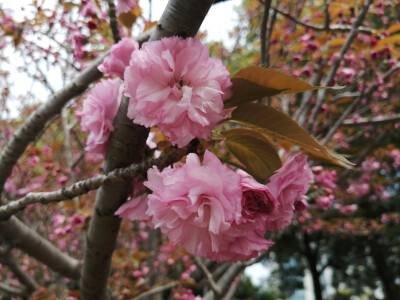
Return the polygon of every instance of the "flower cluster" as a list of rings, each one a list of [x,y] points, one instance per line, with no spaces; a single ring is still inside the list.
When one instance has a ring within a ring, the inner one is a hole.
[[[110,54],[99,67],[100,71],[111,76],[115,75],[124,80],[125,88],[124,94],[130,97],[127,116],[132,119],[134,123],[148,127],[157,125],[165,135],[169,137],[172,144],[181,147],[185,146],[194,138],[208,139],[219,121],[223,120],[227,115],[227,111],[223,109],[223,101],[231,96],[231,85],[229,73],[218,59],[210,58],[207,47],[195,38],[184,39],[177,37],[171,37],[156,41],[148,42],[139,50],[139,45],[131,39],[125,38],[111,48]],[[105,101],[104,84],[95,87],[84,103],[84,108],[82,114],[82,124],[85,131],[89,127],[83,124],[91,123],[91,135],[88,139],[88,144],[95,140],[104,142],[106,136],[101,127],[94,126],[93,118],[85,108],[91,106],[92,110],[97,102],[101,107]],[[104,115],[102,119],[100,115],[96,115],[98,126],[109,123],[110,114]],[[107,106],[113,100],[115,96],[107,99]],[[93,152],[94,147],[90,146],[86,149]],[[113,105],[117,105],[116,100]]]
[[[206,150],[202,164],[197,154],[188,154],[186,163],[178,167],[165,169],[161,172],[155,167],[148,171],[148,180],[143,184],[153,192],[148,197],[148,208],[145,214],[154,228],[159,228],[174,243],[183,247],[191,253],[217,261],[232,261],[245,260],[256,256],[261,251],[269,248],[274,243],[263,238],[266,232],[284,228],[289,225],[297,206],[296,203],[303,201],[302,197],[308,189],[308,185],[313,179],[313,175],[307,164],[306,157],[300,154],[294,155],[289,157],[283,167],[270,177],[270,182],[264,185],[257,182],[247,174],[235,172],[222,164],[218,158],[210,152]],[[131,206],[131,211],[120,209],[118,215],[130,219],[145,219],[144,215],[138,216],[138,211],[133,208],[140,205],[134,204],[125,206]],[[145,202],[144,198],[139,200]]]

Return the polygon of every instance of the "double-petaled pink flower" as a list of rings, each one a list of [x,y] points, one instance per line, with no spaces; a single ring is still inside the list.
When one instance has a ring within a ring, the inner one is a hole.
[[[110,134],[114,130],[113,121],[117,113],[122,98],[123,88],[122,82],[119,78],[113,79],[103,80],[95,85],[84,100],[82,109],[77,112],[77,116],[81,121],[81,126],[82,130],[89,133],[86,144],[86,150],[98,154],[105,155]]]
[[[141,49],[133,52],[131,58],[129,67],[125,71],[124,75],[125,85],[125,94],[130,97],[128,112],[128,117],[133,119],[134,123],[149,127],[157,125],[170,139],[171,143],[180,147],[187,145],[194,138],[208,139],[218,122],[226,117],[226,112],[223,108],[223,101],[231,96],[231,85],[229,73],[219,59],[210,58],[207,47],[195,38],[184,39],[177,37],[171,37],[156,41],[145,43]]]

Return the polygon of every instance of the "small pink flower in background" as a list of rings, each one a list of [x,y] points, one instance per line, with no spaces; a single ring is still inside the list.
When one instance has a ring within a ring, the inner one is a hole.
[[[332,189],[336,188],[336,186],[335,182],[337,178],[336,177],[336,171],[332,170],[333,171],[323,170],[322,169],[322,168],[317,170],[317,169],[315,166],[313,169],[315,176],[315,181],[318,186],[320,186]]]
[[[322,209],[327,210],[330,206],[334,198],[333,194],[328,196],[321,196],[317,197],[316,201],[317,203]]]
[[[139,49],[139,44],[135,40],[128,38],[123,38],[121,41],[111,47],[110,51],[110,55],[105,58],[103,62],[98,68],[102,73],[110,75],[115,75],[122,79],[124,78],[124,72],[126,67],[129,66],[130,59],[132,54],[135,50]]]
[[[137,220],[142,221],[147,221],[151,220],[151,216],[147,215],[146,212],[148,208],[147,194],[137,196],[138,193],[145,192],[146,188],[143,184],[143,182],[135,178],[132,192],[129,200],[122,205],[115,213],[115,215],[119,215],[122,218],[127,219],[131,221]]]
[[[137,5],[136,1],[134,0],[118,0],[117,4],[116,9],[118,13],[126,13],[134,9]]]
[[[270,182],[266,184],[266,185],[273,196],[278,200],[276,208],[268,217],[266,227],[271,231],[278,229],[281,229],[289,225],[293,216],[295,209],[295,203],[300,200],[307,191],[311,182],[313,182],[314,178],[313,174],[307,163],[307,157],[299,153],[295,154],[292,154],[288,156],[286,161],[281,168],[274,173],[270,178]]]
[[[149,127],[157,125],[163,133],[169,137],[172,144],[182,147],[186,145],[195,137],[205,139],[209,138],[216,124],[226,117],[227,113],[223,108],[223,101],[229,98],[231,94],[231,85],[229,73],[219,59],[210,58],[207,47],[195,38],[184,39],[177,37],[171,37],[156,41],[145,43],[141,49],[133,52],[130,61],[130,65],[124,72],[125,88],[125,94],[130,97],[128,112],[128,117],[133,119],[134,123]]]
[[[123,88],[121,79],[116,78],[116,79],[103,80],[96,84],[89,93],[83,102],[83,108],[77,113],[77,117],[81,119],[81,126],[82,130],[89,133],[87,140],[86,150],[98,154],[105,155],[109,137],[111,132],[114,130],[113,121],[118,111],[122,96]]]
[[[62,225],[65,221],[66,217],[65,216],[60,214],[56,214],[55,216],[54,214],[52,221],[54,226],[58,227],[58,226]]]
[[[82,216],[83,215],[75,214],[69,218],[69,221],[72,226],[79,226],[84,224],[85,220],[86,219]]]
[[[347,188],[346,192],[350,194],[354,194],[355,196],[360,197],[368,193],[370,189],[370,188],[369,184],[364,182],[365,183],[360,182],[362,183],[350,183],[349,187]]]
[[[75,60],[79,61],[83,59],[85,57],[86,53],[83,49],[83,47],[87,42],[87,37],[82,34],[78,32],[78,33],[73,34],[71,38],[74,46],[74,50],[73,53]]]
[[[165,169],[161,172],[154,168],[148,170],[148,180],[143,184],[153,191],[149,196],[149,207],[147,214],[152,216],[152,221],[156,229],[160,228],[163,233],[167,235],[170,241],[185,248],[189,252],[202,257],[217,253],[224,244],[220,242],[224,237],[224,233],[230,229],[232,223],[241,217],[241,201],[240,176],[222,164],[216,156],[206,150],[202,165],[199,158],[196,154],[189,154],[186,159],[186,163],[180,167]]]
[[[340,208],[339,207],[339,212],[342,214],[349,215],[347,214],[352,214],[357,210],[358,206],[357,204],[354,204],[350,205],[344,206]]]
[[[97,13],[95,5],[89,0],[84,5],[80,13],[83,17],[92,17],[97,15]]]

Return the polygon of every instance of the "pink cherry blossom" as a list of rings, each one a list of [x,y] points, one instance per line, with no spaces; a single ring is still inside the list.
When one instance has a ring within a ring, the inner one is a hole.
[[[345,206],[339,208],[339,212],[342,214],[343,214],[347,215],[352,214],[358,209],[358,205],[357,204],[354,204]]]
[[[333,194],[328,196],[321,196],[317,197],[316,201],[317,203],[322,209],[327,210],[330,206],[334,198]]]
[[[148,180],[143,184],[153,191],[149,196],[149,207],[147,214],[152,216],[152,221],[155,227],[160,228],[163,233],[167,235],[170,241],[185,248],[189,252],[201,257],[209,257],[219,252],[225,241],[224,235],[230,228],[232,223],[239,220],[241,213],[241,199],[240,176],[222,164],[217,157],[206,150],[202,165],[199,158],[196,154],[188,154],[185,165],[175,168],[169,168],[159,172],[156,167],[148,170]]]
[[[307,163],[307,157],[299,153],[297,154],[293,154],[289,156],[283,166],[270,177],[270,182],[266,185],[273,196],[278,200],[277,205],[273,212],[268,216],[266,228],[272,231],[277,229],[281,229],[289,225],[293,216],[295,209],[295,203],[303,198],[302,197],[307,191],[309,187],[309,183],[313,182],[314,179],[313,174]]]
[[[218,122],[225,118],[227,113],[223,108],[223,101],[229,98],[231,94],[231,85],[229,73],[222,64],[221,60],[209,57],[208,48],[197,39],[192,38],[184,39],[177,37],[171,37],[160,40],[145,43],[141,49],[133,52],[130,61],[130,66],[126,68],[124,75],[125,83],[125,94],[130,97],[128,112],[128,117],[133,119],[134,123],[149,127],[157,125],[163,133],[170,138],[171,143],[180,147],[185,146],[195,137],[205,139],[209,138],[212,130]]]
[[[218,261],[243,261],[257,256],[259,252],[267,249],[273,245],[274,243],[264,238],[264,234],[269,229],[265,227],[270,225],[265,221],[275,208],[277,204],[277,200],[269,191],[267,186],[259,183],[244,172],[238,171],[241,178],[240,184],[242,192],[242,210],[241,217],[233,222],[230,227],[220,238],[221,242],[221,246],[218,252],[211,252],[206,255],[207,258]]]
[[[111,132],[114,130],[113,121],[118,111],[122,96],[123,88],[122,82],[119,78],[113,79],[103,80],[96,84],[83,101],[83,108],[77,113],[77,117],[81,119],[81,126],[82,130],[89,133],[87,140],[86,150],[98,154],[105,155],[109,137]]]
[[[118,13],[126,13],[134,9],[137,5],[136,1],[132,0],[118,0],[117,4],[116,9]]]
[[[152,218],[146,214],[148,207],[147,194],[137,195],[143,193],[146,189],[142,181],[137,178],[134,181],[134,185],[132,191],[130,199],[122,205],[115,213],[115,215],[119,215],[122,218],[127,219],[132,221],[136,220],[143,221],[148,221]]]
[[[124,73],[125,69],[129,64],[132,53],[139,48],[139,44],[135,40],[128,38],[123,38],[121,41],[111,47],[110,51],[110,55],[105,58],[103,62],[98,68],[102,73],[110,75],[115,75],[123,79],[124,77]]]

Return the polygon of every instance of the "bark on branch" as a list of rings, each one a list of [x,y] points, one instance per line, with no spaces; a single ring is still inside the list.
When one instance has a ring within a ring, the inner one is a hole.
[[[161,158],[148,160],[138,164],[132,164],[125,168],[118,168],[106,174],[100,174],[94,177],[84,180],[82,180],[58,190],[50,192],[29,193],[27,196],[11,202],[6,205],[0,206],[0,220],[6,220],[12,215],[24,209],[30,204],[39,203],[46,204],[58,202],[85,194],[92,190],[95,190],[104,185],[125,181],[128,179],[132,179],[138,175],[144,173],[153,166],[157,166],[160,170],[178,161],[189,153],[194,152],[196,148],[196,140],[183,149],[177,149],[170,154],[159,157]]]
[[[81,281],[81,290],[83,298],[97,300],[109,299],[107,292],[107,282],[111,266],[111,258],[115,247],[121,220],[113,214],[128,196],[132,187],[130,181],[102,186],[97,192],[94,212],[89,226],[83,270]],[[114,123],[115,129],[110,139],[104,171],[109,172],[116,168],[125,167],[132,163],[141,161],[148,133],[148,129],[133,124],[126,116],[128,99],[124,99]],[[196,34],[213,1],[209,0],[197,1],[171,0],[149,40],[157,40],[167,36],[178,35],[184,37],[191,37]]]
[[[52,244],[18,219],[16,217],[12,216],[9,220],[0,222],[0,236],[4,238],[4,240],[12,246],[20,249],[37,260],[48,266],[50,268],[64,276],[70,278],[78,279],[80,276],[81,265],[80,261],[73,258],[67,255],[57,248]]]

